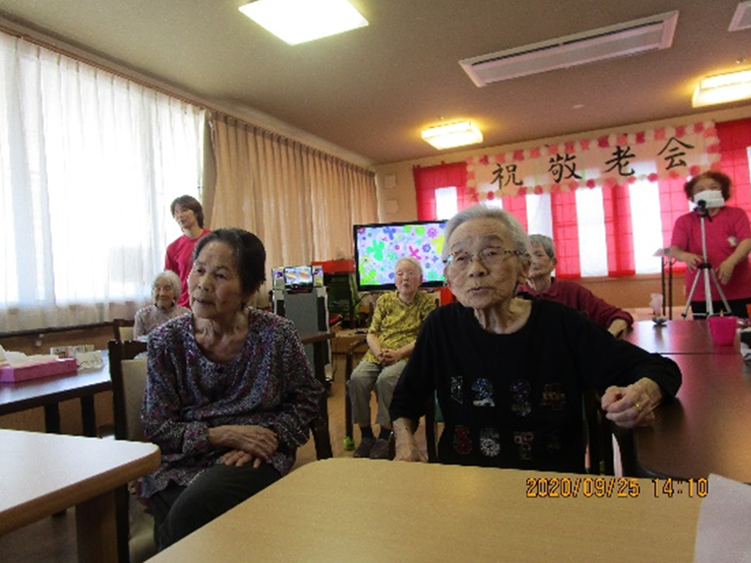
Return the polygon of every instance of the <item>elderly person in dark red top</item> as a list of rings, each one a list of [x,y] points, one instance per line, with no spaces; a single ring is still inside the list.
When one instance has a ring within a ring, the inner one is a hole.
[[[552,238],[539,234],[529,236],[530,246],[531,262],[527,278],[527,282],[519,287],[519,294],[526,294],[539,299],[546,299],[560,302],[583,313],[600,326],[615,336],[619,335],[627,328],[633,324],[633,317],[627,312],[606,302],[584,287],[574,282],[557,280],[552,275],[556,262],[554,244]]]
[[[160,551],[286,475],[294,464],[296,449],[309,439],[309,424],[316,415],[323,385],[316,381],[292,321],[247,306],[265,279],[265,249],[257,236],[240,229],[219,229],[203,237],[196,246],[188,284],[192,311],[154,330],[149,337],[147,382],[141,414],[146,437],[161,447],[162,465],[156,472],[142,479],[141,495],[149,500],[155,519],[155,540]]]

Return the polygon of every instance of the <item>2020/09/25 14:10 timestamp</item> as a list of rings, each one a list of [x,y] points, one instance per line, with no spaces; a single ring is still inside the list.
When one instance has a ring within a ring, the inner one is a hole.
[[[587,498],[637,498],[643,493],[648,494],[649,487],[644,486],[643,482],[636,478],[597,476],[583,476],[581,477],[543,477],[527,478],[526,483],[526,496],[532,498],[576,498],[580,496]],[[708,495],[708,480],[704,478],[683,480],[668,478],[656,478],[651,480],[653,497],[657,498],[662,497],[671,498],[675,495],[680,496],[703,498]]]
[[[709,493],[708,478],[688,479],[656,478],[652,480],[653,486],[653,490],[655,498],[662,497],[685,496],[691,498],[695,497],[702,498],[706,497]]]

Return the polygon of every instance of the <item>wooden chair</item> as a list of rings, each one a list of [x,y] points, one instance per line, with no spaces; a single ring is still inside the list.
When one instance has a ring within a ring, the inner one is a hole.
[[[600,406],[600,395],[592,391],[586,391],[583,401],[585,423],[587,430],[587,441],[589,452],[589,474],[615,475],[616,453],[613,446],[613,440],[617,441],[619,453],[618,459],[620,463],[623,476],[632,477],[644,476],[639,473],[632,431],[627,429],[619,428],[606,418]]]
[[[115,439],[137,441],[144,441],[142,422],[140,418],[140,410],[145,388],[147,372],[146,359],[136,357],[147,350],[147,343],[139,341],[125,341],[111,340],[108,346],[112,388],[114,429]],[[116,491],[117,505],[117,527],[119,558],[121,562],[140,563],[157,553],[153,537],[153,518],[146,508],[129,493],[125,486]]]
[[[134,320],[118,318],[113,320],[114,339],[118,341],[130,341],[134,340]]]

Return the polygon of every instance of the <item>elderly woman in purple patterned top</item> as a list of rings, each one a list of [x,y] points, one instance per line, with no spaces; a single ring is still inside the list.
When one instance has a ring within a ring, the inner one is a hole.
[[[172,319],[188,312],[190,310],[176,304],[181,290],[180,278],[174,272],[167,270],[158,274],[154,280],[152,287],[152,304],[142,308],[135,314],[134,331],[134,338],[146,337],[152,330]]]
[[[147,438],[162,447],[162,467],[141,481],[141,496],[149,500],[155,519],[155,540],[160,551],[284,476],[294,464],[296,449],[309,439],[309,424],[316,415],[322,387],[314,378],[295,327],[289,320],[248,307],[249,300],[265,280],[265,249],[257,236],[239,229],[219,229],[203,237],[196,246],[188,282],[192,312],[156,329],[149,337],[147,385],[141,414]]]

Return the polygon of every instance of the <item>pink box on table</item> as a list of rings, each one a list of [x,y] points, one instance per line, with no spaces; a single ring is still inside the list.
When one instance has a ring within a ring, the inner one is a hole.
[[[4,367],[0,368],[0,382],[13,383],[28,380],[66,374],[73,374],[77,373],[77,364],[75,358],[66,358],[55,361],[14,367]]]

